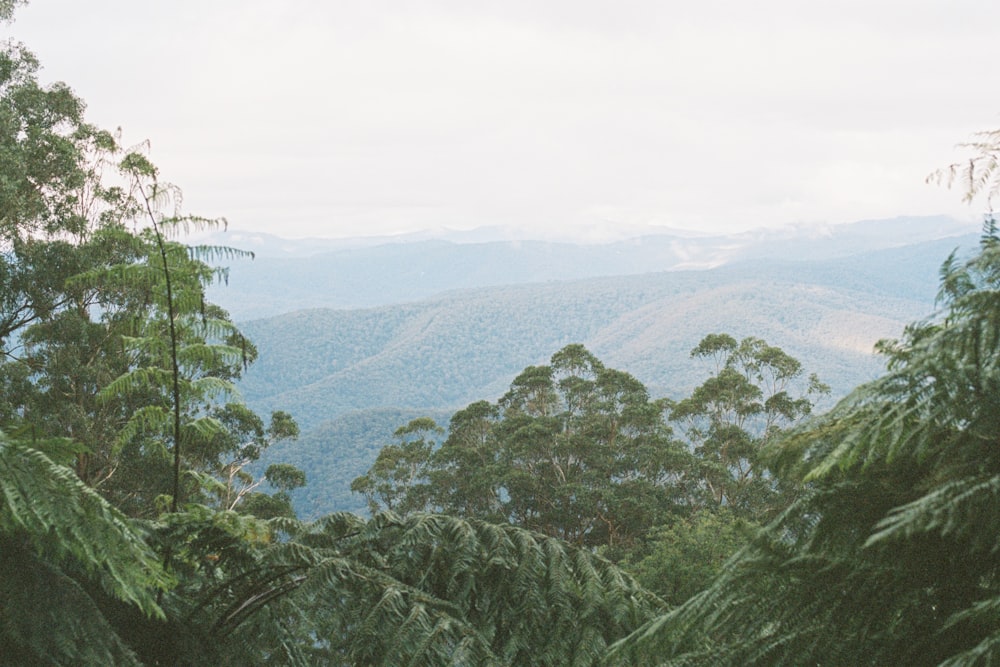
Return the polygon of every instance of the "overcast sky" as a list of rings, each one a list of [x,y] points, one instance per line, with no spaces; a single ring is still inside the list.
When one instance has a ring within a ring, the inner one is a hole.
[[[1000,127],[1000,70],[996,56],[1000,3],[995,0],[690,0],[520,0],[425,2],[318,0],[31,0],[2,31],[24,42],[42,60],[44,81],[66,80],[87,103],[89,120],[106,128],[122,127],[127,144],[148,139],[164,179],[181,186],[189,213],[227,217],[232,228],[295,236],[346,236],[499,225],[527,229],[533,236],[589,235],[650,225],[716,231],[943,213],[978,220],[982,206],[963,205],[959,193],[923,184],[926,174],[966,155],[955,146],[977,131]]]

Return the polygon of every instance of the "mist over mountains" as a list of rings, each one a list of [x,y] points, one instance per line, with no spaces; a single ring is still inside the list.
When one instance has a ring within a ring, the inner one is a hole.
[[[565,344],[581,342],[607,365],[634,374],[656,396],[682,397],[707,376],[708,369],[689,359],[689,352],[705,334],[717,332],[759,337],[786,350],[832,387],[831,401],[882,372],[882,361],[871,353],[877,339],[898,336],[906,324],[932,313],[940,264],[955,248],[974,248],[979,235],[947,218],[919,218],[847,225],[825,231],[765,232],[727,237],[648,237],[595,245],[542,242],[418,240],[318,250],[314,244],[292,241],[277,251],[274,239],[264,239],[272,252],[233,267],[229,287],[213,294],[215,301],[232,312],[260,351],[260,359],[249,369],[240,387],[251,408],[264,411],[289,410],[304,428],[301,440],[269,449],[263,463],[282,460],[305,468],[311,481],[294,499],[304,517],[338,509],[361,510],[361,500],[348,492],[350,480],[363,473],[396,428],[415,416],[432,415],[445,425],[450,414],[476,400],[496,401],[525,366],[545,363]]]
[[[975,228],[946,217],[923,217],[861,222],[822,228],[808,227],[756,231],[730,235],[701,236],[679,233],[640,236],[601,244],[505,239],[503,229],[351,239],[284,239],[270,235],[233,232],[212,234],[208,243],[229,245],[254,252],[257,258],[232,262],[229,283],[212,288],[209,298],[227,308],[237,321],[260,318],[307,308],[360,308],[419,300],[447,290],[668,271],[709,269],[747,261],[782,259],[820,261],[976,232]]]

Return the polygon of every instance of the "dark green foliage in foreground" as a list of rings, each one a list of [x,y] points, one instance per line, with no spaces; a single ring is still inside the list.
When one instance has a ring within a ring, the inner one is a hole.
[[[615,657],[628,664],[700,665],[988,665],[1000,660],[1000,502],[1000,242],[990,221],[977,255],[964,263],[952,258],[943,266],[940,299],[946,308],[940,317],[910,326],[901,341],[882,346],[891,366],[886,376],[858,388],[831,412],[790,436],[770,453],[770,461],[783,475],[806,482],[810,491],[764,530],[724,571],[710,588],[618,645]]]
[[[350,514],[330,515],[311,525],[284,518],[268,521],[194,505],[145,524],[143,533],[62,467],[38,452],[4,442],[1,449],[0,508],[0,643],[4,664],[336,665],[461,664],[532,665],[597,664],[610,643],[638,627],[657,607],[657,601],[609,562],[551,539],[516,528],[435,515],[380,515],[367,522]],[[172,554],[169,577],[160,565],[164,553]]]
[[[153,550],[145,543],[143,532],[78,479],[71,469],[58,465],[39,450],[13,443],[0,433],[0,661],[4,664],[46,664],[61,665],[138,664],[132,650],[110,626],[110,620],[99,610],[98,601],[108,597],[129,605],[135,615],[146,618],[163,617],[155,595],[171,584]]]

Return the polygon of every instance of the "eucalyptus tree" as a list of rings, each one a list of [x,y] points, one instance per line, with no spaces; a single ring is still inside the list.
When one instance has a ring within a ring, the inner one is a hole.
[[[398,442],[384,446],[367,474],[352,481],[351,490],[363,494],[367,500],[370,512],[374,514],[380,511],[392,511],[402,514],[430,509],[431,503],[431,491],[429,475],[432,465],[431,460],[444,430],[427,416],[412,420],[407,424],[396,429],[394,436]]]
[[[214,496],[220,509],[251,513],[264,518],[277,515],[294,516],[288,491],[305,485],[306,477],[304,472],[292,465],[281,463],[270,464],[262,476],[255,477],[246,469],[259,459],[264,451],[274,443],[299,437],[299,429],[291,415],[283,410],[272,413],[270,423],[266,425],[259,415],[241,403],[228,403],[213,409],[212,416],[219,421],[222,427],[205,445],[202,451],[206,471],[212,476],[206,480],[205,496]],[[266,495],[257,490],[266,484],[279,489],[275,495]]]
[[[106,290],[71,278],[99,267],[139,262],[144,254],[126,225],[141,211],[138,201],[116,179],[121,152],[116,137],[83,121],[83,104],[64,83],[43,86],[37,81],[38,61],[23,46],[7,43],[0,54],[0,282],[0,426],[12,434],[24,432],[35,438],[57,435],[69,436],[81,446],[75,467],[82,480],[98,485],[114,471],[108,444],[118,423],[134,406],[95,403],[96,391],[125,370],[120,341],[132,325],[133,315],[121,316],[143,300],[134,290]],[[7,19],[16,3],[6,3],[2,11]]]
[[[770,518],[789,502],[790,490],[780,488],[781,482],[768,472],[760,454],[783,430],[811,414],[814,399],[830,391],[815,375],[805,376],[802,363],[779,348],[753,336],[738,341],[729,334],[707,334],[691,352],[691,358],[709,361],[713,373],[687,397],[670,405],[669,418],[695,455],[693,469],[688,479],[691,503],[697,508],[725,507],[742,518],[761,522]]]
[[[0,283],[5,287],[0,295],[0,344],[7,359],[16,358],[17,334],[26,326],[60,310],[88,307],[93,294],[85,290],[66,290],[65,280],[96,262],[127,261],[129,252],[104,235],[109,228],[120,227],[133,205],[119,188],[107,184],[101,179],[116,146],[116,137],[83,121],[84,105],[65,84],[42,85],[37,81],[38,60],[20,44],[7,43],[0,47]]]
[[[662,420],[662,403],[651,400],[645,387],[630,374],[607,367],[581,345],[574,343],[553,354],[550,365],[528,367],[514,379],[508,392],[496,403],[476,402],[453,415],[448,435],[440,445],[422,438],[403,445],[386,447],[370,471],[351,486],[366,495],[374,508],[391,505],[405,510],[432,509],[485,520],[510,522],[582,546],[627,547],[641,537],[655,519],[670,511],[679,500],[677,486],[689,457]]]

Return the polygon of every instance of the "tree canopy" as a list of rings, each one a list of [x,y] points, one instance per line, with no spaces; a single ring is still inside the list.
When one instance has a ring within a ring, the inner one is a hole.
[[[900,341],[887,341],[879,347],[889,360],[887,374],[857,389],[830,411],[769,446],[764,457],[781,477],[802,482],[804,493],[730,562],[710,587],[617,645],[614,656],[622,664],[703,665],[988,665],[1000,658],[1000,596],[997,498],[1000,484],[1000,242],[995,223],[988,218],[978,253],[967,259],[951,256],[941,268],[940,314],[910,326]]]
[[[549,365],[528,367],[515,377],[508,392],[496,402],[478,401],[453,414],[447,432],[429,418],[416,419],[396,431],[397,443],[384,446],[367,474],[356,479],[351,487],[366,497],[372,513],[387,509],[405,514],[430,510],[529,528],[599,552],[632,568],[649,588],[676,605],[709,583],[726,559],[746,543],[755,528],[791,503],[800,485],[774,476],[760,454],[784,429],[810,414],[812,395],[825,389],[814,376],[804,377],[801,363],[780,349],[752,337],[739,342],[727,334],[709,334],[692,352],[692,358],[714,360],[711,376],[682,401],[651,400],[645,387],[630,374],[607,367],[580,344],[569,345],[554,354]]]
[[[384,447],[368,474],[357,479],[351,487],[367,496],[373,511],[386,507],[402,511],[433,510],[492,521],[507,522],[587,547],[629,545],[645,533],[653,517],[663,516],[682,501],[677,490],[690,456],[663,420],[664,403],[651,400],[645,387],[630,374],[607,367],[581,345],[573,343],[554,354],[550,365],[528,367],[514,379],[508,392],[494,404],[479,400],[454,414],[446,436],[431,420],[416,420],[396,432],[402,442]]]
[[[294,517],[287,493],[307,481],[296,467],[276,462],[257,477],[249,469],[267,447],[298,436],[293,416],[278,410],[267,421],[241,403],[234,385],[258,353],[222,309],[205,300],[205,287],[226,274],[217,264],[240,253],[227,248],[189,246],[178,239],[187,228],[222,224],[181,212],[178,190],[164,182],[143,149],[123,149],[119,137],[85,123],[82,103],[66,85],[41,86],[34,57],[19,45],[0,46],[0,551],[0,664],[114,665],[909,665],[974,666],[1000,663],[1000,235],[991,216],[973,257],[950,256],[941,269],[940,312],[879,346],[889,363],[885,376],[859,387],[828,413],[803,422],[823,385],[785,352],[758,339],[710,333],[691,354],[713,366],[708,379],[681,401],[653,400],[637,378],[606,366],[579,343],[563,347],[544,365],[525,368],[496,403],[478,401],[453,415],[447,432],[427,417],[409,422],[355,485],[375,511],[369,520],[342,512],[305,523]],[[970,195],[997,193],[998,133],[986,133],[970,163],[941,174],[966,181]],[[0,0],[0,20],[9,20],[19,0]],[[647,588],[606,556],[633,567]]]
[[[368,521],[341,513],[307,524],[294,519],[287,492],[306,482],[300,469],[276,462],[259,478],[249,471],[264,449],[299,432],[291,415],[278,411],[267,421],[241,403],[233,385],[258,353],[222,309],[206,301],[205,287],[226,275],[216,264],[239,254],[228,248],[190,246],[179,240],[187,229],[224,224],[181,212],[179,190],[163,182],[143,147],[124,149],[118,136],[93,128],[82,119],[83,104],[66,85],[41,86],[34,57],[20,46],[5,45],[0,52],[0,375],[0,663],[71,665],[425,664],[588,665],[599,663],[607,646],[647,620],[661,604],[625,573],[593,553],[521,528],[432,514],[381,514]],[[0,19],[9,18],[16,2],[0,2]]]

